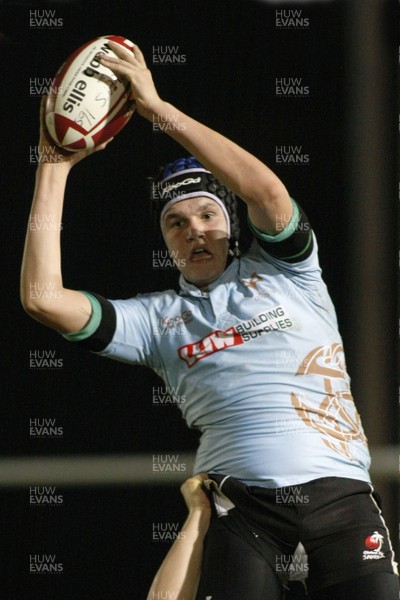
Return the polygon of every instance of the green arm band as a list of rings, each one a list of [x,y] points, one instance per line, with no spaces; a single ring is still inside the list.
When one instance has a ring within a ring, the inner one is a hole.
[[[83,294],[88,297],[92,307],[92,312],[90,318],[88,322],[80,331],[69,333],[62,333],[62,336],[66,339],[70,341],[80,341],[85,339],[91,336],[97,329],[101,321],[102,315],[102,311],[101,306],[98,300],[94,296],[87,292],[82,291]]]
[[[252,224],[248,215],[248,224],[251,231],[256,237],[267,242],[279,242],[284,240],[290,237],[295,231],[298,224],[299,219],[300,215],[298,207],[295,201],[291,197],[291,201],[293,206],[293,214],[290,221],[285,228],[281,231],[273,235],[265,233]]]

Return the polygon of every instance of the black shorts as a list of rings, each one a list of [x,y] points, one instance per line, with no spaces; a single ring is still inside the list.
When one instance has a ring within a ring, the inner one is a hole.
[[[292,579],[304,579],[309,594],[318,590],[375,573],[398,573],[388,531],[381,513],[379,498],[368,483],[352,479],[329,477],[290,487],[273,489],[245,485],[232,477],[210,474],[210,478],[215,481],[224,496],[219,496],[216,491],[209,493],[215,511],[206,540],[200,589],[202,594],[213,569],[229,568],[222,559],[217,567],[215,556],[211,560],[206,557],[213,555],[212,544],[220,544],[219,555],[224,553],[222,539],[233,540],[234,553],[253,557],[259,571],[272,570],[277,584],[282,588],[287,586],[290,574]],[[245,572],[239,574],[240,560],[236,569],[238,579],[247,580],[248,592],[243,592],[244,600],[256,598],[252,584],[256,578],[249,573],[251,569],[242,562]],[[307,555],[306,562],[294,554],[299,543],[303,545]],[[219,600],[219,596],[210,590],[206,593],[214,599]],[[236,575],[231,573],[232,586]]]

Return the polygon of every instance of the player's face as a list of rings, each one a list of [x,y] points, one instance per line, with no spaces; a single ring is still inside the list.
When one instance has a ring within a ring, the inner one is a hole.
[[[166,212],[163,218],[162,228],[163,234],[168,250],[176,265],[186,280],[201,288],[205,287],[218,278],[225,268],[228,254],[228,246],[227,223],[223,211],[215,201],[206,197],[197,197],[181,201],[173,205]]]

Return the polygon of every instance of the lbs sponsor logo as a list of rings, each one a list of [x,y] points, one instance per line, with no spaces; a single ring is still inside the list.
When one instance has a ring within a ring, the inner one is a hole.
[[[385,554],[381,550],[383,544],[384,536],[376,531],[365,539],[364,544],[367,549],[363,551],[363,560],[375,560],[384,558]]]
[[[225,330],[218,330],[214,331],[200,340],[183,346],[178,349],[179,358],[185,361],[190,369],[198,361],[219,351],[232,347],[240,345],[253,340],[272,331],[284,330],[292,327],[293,323],[281,304],[269,310],[261,313],[250,320],[241,322],[238,324]]]

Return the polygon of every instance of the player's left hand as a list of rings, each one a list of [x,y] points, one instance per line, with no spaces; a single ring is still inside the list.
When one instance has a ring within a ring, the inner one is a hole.
[[[117,75],[123,76],[129,80],[131,85],[132,95],[135,101],[137,112],[142,116],[151,120],[152,115],[159,113],[163,102],[159,96],[154,84],[151,73],[146,64],[143,54],[137,45],[134,45],[133,52],[124,48],[119,44],[109,41],[108,45],[119,58],[110,57],[103,53],[99,53],[97,57],[104,66],[109,68]]]

